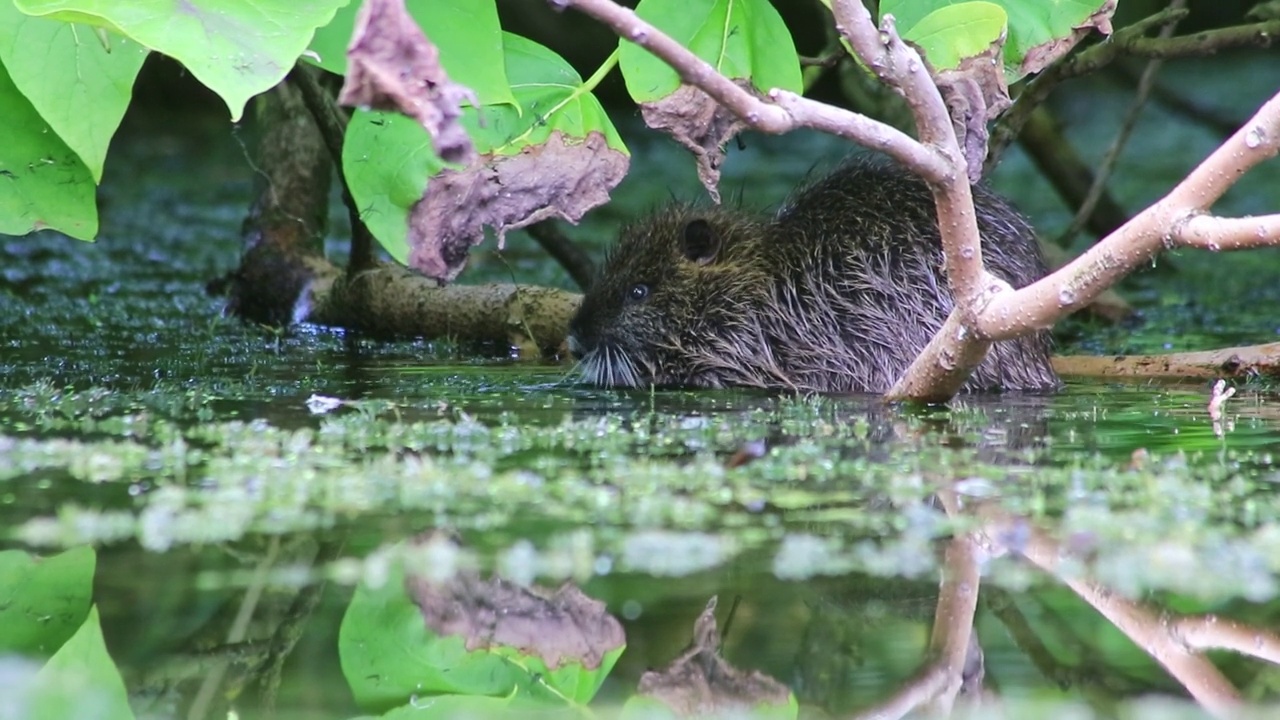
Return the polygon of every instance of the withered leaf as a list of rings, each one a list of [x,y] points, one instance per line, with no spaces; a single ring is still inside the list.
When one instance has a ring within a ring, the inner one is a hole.
[[[1111,19],[1116,9],[1117,0],[1107,0],[1100,8],[1074,28],[1073,32],[1064,37],[1052,39],[1042,44],[1025,49],[1019,76],[1038,72],[1068,52],[1083,38],[1095,29],[1105,35],[1110,35],[1113,31]]]
[[[646,672],[639,681],[639,694],[658,700],[682,716],[703,716],[750,709],[763,705],[786,705],[790,699],[790,692],[785,685],[759,671],[744,672],[727,663],[719,654],[720,640],[714,613],[717,602],[713,596],[695,623],[693,644],[664,670]]]
[[[348,48],[348,72],[338,99],[341,104],[383,110],[397,111],[417,120],[430,133],[437,154],[447,162],[465,162],[473,156],[473,148],[466,130],[457,122],[463,100],[479,107],[479,101],[471,90],[450,81],[439,61],[439,53],[406,10],[402,0],[364,0],[356,19],[352,40]]]
[[[934,73],[934,79],[946,103],[960,147],[965,156],[969,179],[973,184],[981,180],[989,137],[988,123],[1011,105],[1007,84],[1001,61],[1005,36],[1003,35],[979,54],[961,59],[958,67]]]
[[[481,580],[475,573],[463,572],[445,582],[434,582],[422,576],[408,575],[405,582],[408,594],[421,611],[426,625],[439,635],[456,635],[464,637],[468,651],[496,647],[514,647],[522,653],[540,658],[549,669],[554,670],[569,662],[577,662],[590,671],[599,668],[605,655],[623,645],[626,639],[620,623],[606,612],[604,603],[586,596],[575,586],[568,583],[553,591],[535,586],[526,588],[500,578]]]
[[[718,185],[721,165],[725,157],[724,144],[747,126],[732,113],[719,104],[702,90],[683,83],[676,91],[657,101],[641,104],[642,117],[649,127],[666,132],[695,155],[699,179],[716,203],[720,200]],[[748,92],[759,95],[748,80],[739,79],[733,81]]]
[[[465,267],[469,248],[483,241],[485,224],[495,229],[501,242],[505,232],[556,216],[576,223],[585,212],[608,201],[610,191],[624,177],[630,160],[625,154],[609,146],[603,133],[591,132],[584,138],[574,138],[554,130],[544,144],[526,146],[516,155],[479,155],[465,170],[447,169],[430,179],[425,194],[411,209],[408,236],[410,266],[433,278],[451,282]]]

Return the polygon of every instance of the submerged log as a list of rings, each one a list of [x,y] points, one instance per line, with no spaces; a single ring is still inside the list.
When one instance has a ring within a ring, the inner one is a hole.
[[[1236,347],[1205,351],[1129,356],[1060,356],[1052,358],[1054,368],[1060,375],[1087,377],[1131,377],[1203,379],[1227,377],[1251,377],[1257,375],[1280,376],[1280,342],[1258,345]]]

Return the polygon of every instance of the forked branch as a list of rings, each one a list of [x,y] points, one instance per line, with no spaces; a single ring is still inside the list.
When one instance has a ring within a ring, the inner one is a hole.
[[[1280,150],[1280,94],[1265,104],[1258,113],[1169,194],[1073,262],[1043,280],[1017,291],[985,271],[966,166],[945,103],[919,55],[898,36],[891,14],[877,27],[865,6],[857,0],[832,0],[831,6],[838,30],[865,66],[904,95],[914,114],[921,141],[869,118],[776,89],[767,92],[768,103],[743,90],[678,43],[612,0],[549,0],[558,8],[574,7],[611,27],[619,36],[644,47],[674,68],[688,85],[697,86],[754,129],[778,134],[802,127],[816,128],[886,153],[923,177],[934,193],[949,283],[956,307],[951,316],[887,396],[891,399],[947,400],[954,395],[984,357],[991,342],[1041,330],[1084,305],[1167,246],[1233,249],[1280,244],[1280,215],[1240,219],[1209,216],[1208,209],[1243,173]]]
[[[980,313],[976,331],[990,339],[1008,339],[1033,329],[1051,326],[1056,320],[1088,304],[1097,295],[1168,247],[1197,247],[1211,249],[1240,249],[1280,245],[1280,214],[1253,218],[1222,218],[1208,214],[1208,209],[1250,168],[1280,152],[1280,93],[1265,103],[1259,111],[1169,193],[1103,240],[1050,276],[1017,291],[999,295]]]

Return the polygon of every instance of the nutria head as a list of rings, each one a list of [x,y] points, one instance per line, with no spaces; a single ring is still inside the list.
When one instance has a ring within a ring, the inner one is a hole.
[[[569,326],[569,349],[580,361],[580,371],[586,380],[596,385],[629,387],[660,386],[716,387],[727,384],[717,358],[723,355],[722,347],[751,326],[752,311],[771,294],[772,283],[758,246],[765,233],[759,221],[716,208],[673,207],[624,229]]]

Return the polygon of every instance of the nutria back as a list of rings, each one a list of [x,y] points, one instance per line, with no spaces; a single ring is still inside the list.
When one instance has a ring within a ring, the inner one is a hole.
[[[889,389],[949,315],[953,304],[945,276],[934,200],[925,182],[893,164],[856,159],[796,192],[772,218],[719,207],[673,206],[625,228],[570,324],[569,344],[586,381],[605,386],[752,387],[830,392],[883,392]],[[981,186],[973,188],[986,268],[1015,287],[1024,287],[1047,273],[1031,227],[997,195]],[[1060,386],[1050,363],[1050,337],[1041,332],[996,343],[965,386],[966,390],[1049,390]]]

